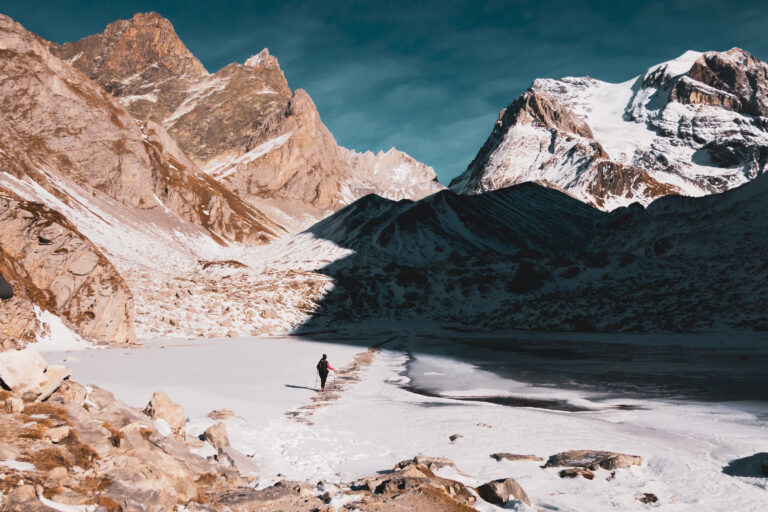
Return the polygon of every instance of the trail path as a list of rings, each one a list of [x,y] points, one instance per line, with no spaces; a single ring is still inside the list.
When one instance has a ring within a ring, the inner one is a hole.
[[[338,400],[346,387],[352,383],[360,381],[359,374],[360,370],[370,365],[380,350],[381,343],[369,348],[365,351],[358,353],[350,364],[336,371],[326,384],[325,390],[320,392],[311,398],[313,403],[301,406],[296,409],[286,412],[285,416],[308,425],[313,425],[313,423],[309,418],[317,409],[328,406],[334,401]]]

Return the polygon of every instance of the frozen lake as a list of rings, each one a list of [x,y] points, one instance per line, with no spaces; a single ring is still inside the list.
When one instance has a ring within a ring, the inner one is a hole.
[[[737,348],[713,337],[652,339],[532,334],[468,336],[455,333],[415,334],[413,330],[366,336],[344,332],[332,339],[285,337],[224,340],[154,341],[139,349],[85,350],[45,354],[50,363],[68,359],[78,382],[99,384],[133,406],[143,407],[155,390],[163,390],[186,408],[188,431],[196,435],[212,423],[206,413],[219,408],[233,409],[239,418],[226,421],[233,446],[252,456],[261,469],[262,486],[283,477],[291,479],[345,481],[391,469],[396,462],[419,454],[453,458],[462,473],[444,475],[474,485],[496,478],[514,476],[532,498],[536,509],[570,511],[647,510],[636,498],[647,491],[659,496],[661,510],[715,510],[762,511],[768,509],[768,480],[749,470],[723,472],[729,463],[768,451],[768,432],[765,375],[758,371],[766,356],[765,339],[755,335]],[[534,454],[545,459],[558,452],[575,449],[609,450],[643,456],[644,466],[617,471],[614,477],[600,469],[595,480],[559,479],[557,468],[543,469],[538,461],[498,462],[489,456],[496,452]],[[316,361],[326,352],[333,367],[340,368],[373,343],[385,343],[371,365],[361,370],[361,381],[348,386],[340,399],[313,412],[311,425],[295,421],[284,413],[312,403]],[[448,438],[455,433],[463,436],[452,444]],[[737,391],[754,390],[742,398]]]

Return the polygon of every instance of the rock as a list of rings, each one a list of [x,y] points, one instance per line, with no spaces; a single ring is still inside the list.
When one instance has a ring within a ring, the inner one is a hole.
[[[116,401],[116,399],[112,393],[108,391],[93,385],[91,385],[91,390],[87,396],[89,402],[96,406],[99,410],[107,407]]]
[[[543,459],[534,455],[520,455],[503,452],[491,454],[491,457],[498,461],[504,460],[513,461],[527,460],[530,461],[542,461]]]
[[[496,505],[503,506],[512,499],[521,501],[531,507],[531,501],[526,493],[512,477],[506,479],[501,479],[486,483],[477,488],[478,494],[486,501]]]
[[[39,394],[41,387],[47,380],[44,373],[48,365],[38,352],[30,348],[20,350],[11,350],[0,353],[0,380],[16,394],[21,395],[26,392],[31,391]]]
[[[59,466],[52,469],[48,472],[47,477],[48,478],[55,481],[59,481],[64,480],[67,476],[67,469],[63,467]]]
[[[45,373],[45,381],[41,387],[39,396],[37,398],[38,401],[43,401],[47,399],[60,387],[64,380],[70,377],[72,373],[71,369],[67,367],[59,365],[49,365]]]
[[[233,330],[228,330],[226,334],[226,336],[230,338],[234,338],[239,336],[239,334],[237,331]]]
[[[655,494],[651,493],[645,493],[641,496],[635,498],[642,503],[648,504],[651,503],[656,503],[659,501],[657,496]]]
[[[2,502],[3,508],[3,512],[55,512],[54,509],[48,507],[42,504],[37,497],[35,487],[31,485],[20,485],[9,492]]]
[[[120,430],[119,443],[120,449],[127,450],[133,450],[137,449],[148,448],[149,443],[141,433],[150,431],[140,423],[135,422],[127,425]]]
[[[218,450],[219,448],[228,446],[230,445],[226,427],[223,422],[219,422],[207,428],[204,432],[204,439],[212,446]]]
[[[593,472],[588,469],[584,468],[569,468],[560,471],[558,475],[562,478],[571,478],[582,477],[588,480],[593,480],[595,476]]]
[[[628,468],[633,465],[642,465],[642,457],[613,452],[585,450],[571,450],[573,451],[562,452],[550,457],[544,467],[553,467],[564,466],[581,467],[589,469],[593,471],[599,468],[610,470]]]
[[[417,456],[412,460],[416,463],[425,466],[431,470],[436,470],[447,466],[457,470],[458,469],[452,460],[444,457],[437,457]],[[403,467],[412,461],[403,461],[396,466],[396,469],[402,465]]]
[[[242,453],[230,446],[223,446],[218,449],[217,457],[220,462],[231,466],[244,475],[258,475],[258,467],[252,460]]]
[[[11,413],[19,413],[23,411],[24,407],[24,403],[22,399],[13,397],[10,397],[5,400],[5,412],[10,414]]]
[[[53,393],[49,399],[49,401],[55,401],[65,403],[71,402],[78,404],[83,404],[88,393],[85,387],[78,383],[67,378],[61,385],[58,390]]]
[[[183,406],[174,402],[163,392],[155,392],[150,401],[145,409],[145,413],[154,419],[161,419],[166,422],[175,436],[179,437],[182,433],[186,423]]]
[[[46,431],[44,435],[44,438],[54,443],[58,443],[65,438],[70,434],[70,426],[60,426],[62,427],[51,428]]]
[[[233,411],[228,409],[222,409],[218,410],[214,410],[209,413],[208,417],[214,420],[223,420],[232,419],[236,417]]]

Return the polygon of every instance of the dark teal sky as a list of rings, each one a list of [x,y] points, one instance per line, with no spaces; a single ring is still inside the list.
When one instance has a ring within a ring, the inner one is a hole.
[[[768,58],[768,2],[687,0],[678,2],[568,1],[454,2],[367,2],[123,1],[2,1],[0,10],[47,39],[63,43],[102,31],[108,22],[142,11],[155,10],[171,20],[179,36],[211,72],[233,61],[241,62],[266,46],[277,56],[292,89],[302,87],[311,94],[324,120],[340,144],[357,150],[398,148],[434,167],[443,184],[465,169],[490,132],[497,113],[528,87],[535,78],[588,75],[611,81],[626,81],[653,64],[679,56],[686,50],[725,50],[738,45],[764,60]]]

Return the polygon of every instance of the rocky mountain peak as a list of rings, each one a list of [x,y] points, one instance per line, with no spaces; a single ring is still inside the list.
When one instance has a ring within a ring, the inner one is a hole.
[[[768,65],[740,48],[724,52],[686,52],[678,58],[651,67],[641,75],[622,83],[610,83],[589,77],[536,80],[530,88],[501,113],[486,143],[464,173],[452,181],[451,188],[461,193],[479,193],[528,181],[535,181],[563,190],[599,208],[608,210],[638,202],[646,205],[660,196],[674,194],[698,196],[722,192],[751,180],[764,171],[768,162]]]
[[[72,63],[91,78],[104,85],[109,84],[106,88],[121,91],[136,88],[131,85],[138,82],[155,81],[183,76],[200,77],[208,74],[202,64],[187,48],[178,36],[169,20],[154,12],[136,14],[129,20],[118,20],[109,24],[102,34],[93,35],[72,43],[65,43],[55,50],[59,57]],[[137,80],[137,73],[142,80]]]
[[[248,58],[244,63],[245,66],[257,68],[279,68],[279,64],[277,58],[271,55],[268,48],[263,48],[259,53]]]
[[[693,64],[688,72],[688,77],[699,84],[685,80],[680,80],[672,98],[684,103],[713,105],[744,114],[759,116],[768,115],[768,64],[759,60],[749,53],[739,48],[733,48],[726,52],[708,52],[700,56]],[[715,90],[709,90],[701,84]]]

